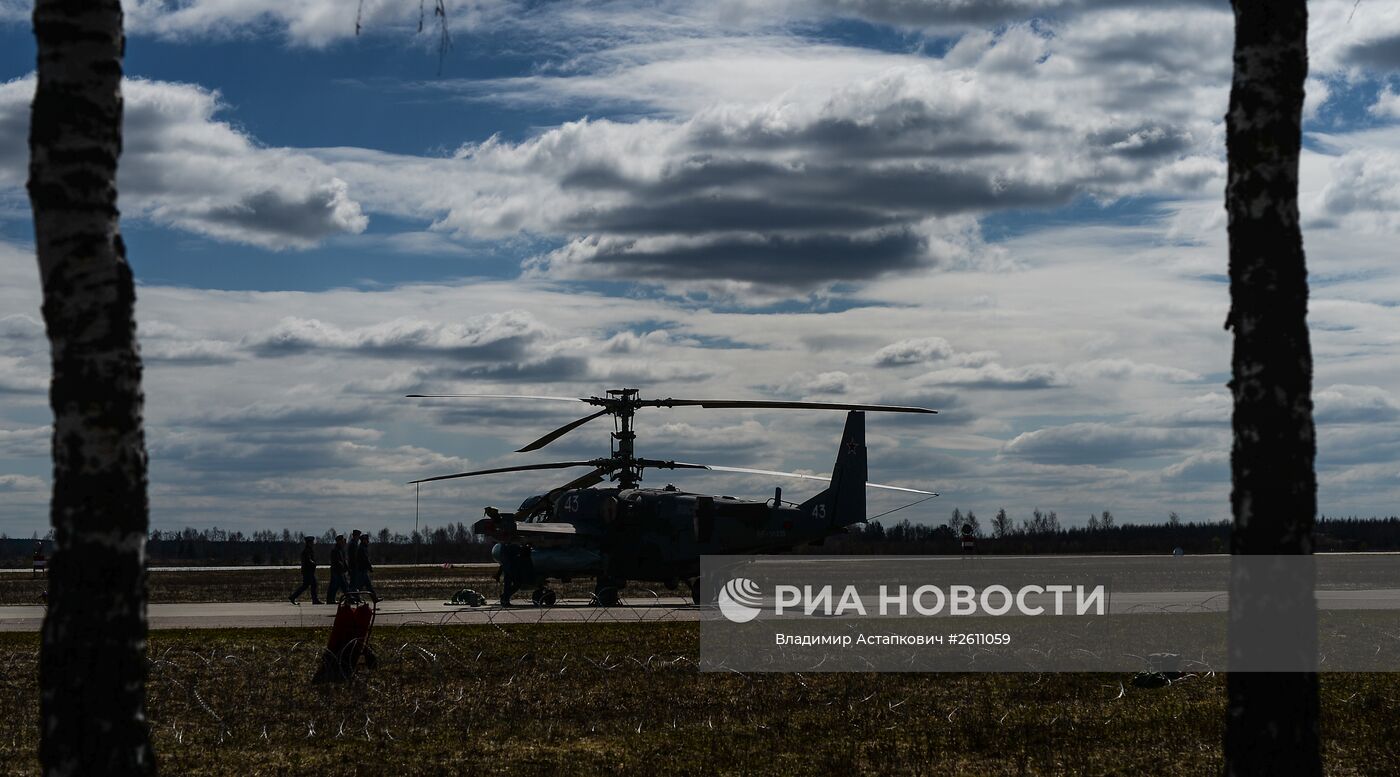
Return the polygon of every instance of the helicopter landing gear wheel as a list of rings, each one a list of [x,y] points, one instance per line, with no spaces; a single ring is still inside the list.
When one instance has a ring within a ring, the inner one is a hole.
[[[542,587],[535,590],[532,595],[532,603],[538,607],[553,607],[557,601],[556,592],[547,587]]]
[[[624,581],[600,578],[595,586],[594,595],[594,605],[608,607],[618,606],[621,602],[620,593]]]

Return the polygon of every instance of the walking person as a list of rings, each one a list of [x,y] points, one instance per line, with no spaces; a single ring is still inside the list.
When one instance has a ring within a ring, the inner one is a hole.
[[[330,573],[330,579],[327,590],[327,603],[337,603],[337,595],[347,593],[351,590],[346,576],[349,568],[345,535],[337,535],[335,539],[335,547],[331,550]]]
[[[301,564],[302,584],[289,596],[292,604],[298,604],[297,598],[309,589],[311,593],[314,606],[322,604],[318,594],[318,586],[315,575],[316,563],[314,552],[314,538],[307,535],[304,539],[304,546],[301,552]]]
[[[359,542],[354,551],[354,556],[351,563],[352,573],[352,587],[359,591],[367,591],[374,602],[378,603],[380,599],[375,591],[370,577],[372,566],[369,555],[369,546],[370,536],[367,532],[361,534]]]
[[[360,530],[353,530],[350,537],[347,550],[348,572],[348,579],[351,591],[356,591],[364,590],[360,587],[359,550],[362,534]]]

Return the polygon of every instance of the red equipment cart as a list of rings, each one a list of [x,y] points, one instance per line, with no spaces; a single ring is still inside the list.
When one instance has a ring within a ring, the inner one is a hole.
[[[312,682],[326,682],[334,680],[347,680],[352,676],[362,656],[367,669],[374,669],[379,662],[369,642],[377,612],[377,604],[363,598],[360,592],[349,592],[340,599],[321,665]]]

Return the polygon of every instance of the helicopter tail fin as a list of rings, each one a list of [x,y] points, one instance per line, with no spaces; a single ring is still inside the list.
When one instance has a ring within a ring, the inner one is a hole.
[[[804,513],[828,520],[834,527],[866,522],[866,503],[867,457],[865,443],[865,420],[863,411],[852,411],[848,414],[829,487],[800,505]]]

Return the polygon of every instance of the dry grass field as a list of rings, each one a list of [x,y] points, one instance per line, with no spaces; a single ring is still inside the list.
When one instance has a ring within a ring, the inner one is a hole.
[[[375,638],[383,663],[346,684],[314,686],[309,682],[326,634],[309,630],[154,632],[150,638],[149,717],[163,773],[184,775],[370,774],[775,774],[1211,774],[1219,771],[1224,689],[1222,676],[1189,676],[1163,689],[1134,689],[1126,675],[714,674],[696,671],[697,625],[672,623],[647,625],[411,626],[378,629]],[[1400,774],[1400,674],[1323,676],[1324,734],[1329,775]],[[6,774],[37,774],[37,634],[0,634],[0,761]]]

